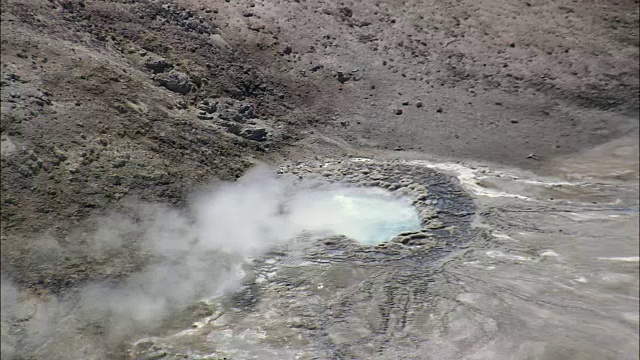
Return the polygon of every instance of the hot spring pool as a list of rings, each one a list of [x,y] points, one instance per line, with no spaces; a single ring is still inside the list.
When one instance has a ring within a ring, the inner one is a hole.
[[[324,235],[344,235],[366,245],[374,245],[391,239],[399,233],[421,229],[421,223],[417,212],[407,200],[395,197],[389,192],[381,189],[371,188],[350,188],[346,189],[316,191],[311,194],[307,194],[302,198],[294,199],[291,204],[291,221],[303,230]]]

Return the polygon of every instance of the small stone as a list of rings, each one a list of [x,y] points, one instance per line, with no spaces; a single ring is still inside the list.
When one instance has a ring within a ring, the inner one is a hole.
[[[402,104],[404,106],[410,105],[410,102],[408,101],[403,101]]]
[[[417,101],[415,105],[417,108],[421,108],[423,107],[423,103],[421,101]]]
[[[155,58],[157,59],[149,59],[144,65],[147,69],[151,70],[154,74],[162,73],[170,70],[175,66],[172,64],[164,59],[159,59]]]
[[[398,108],[394,109],[395,116],[396,115],[401,115],[403,114],[403,110]]]
[[[281,51],[281,55],[290,55],[292,53],[292,49],[291,46],[287,46]]]
[[[352,78],[351,74],[345,73],[341,71],[338,71],[337,74],[337,78],[340,83],[344,83],[351,79]]]
[[[443,108],[442,107],[438,107],[436,111],[438,113],[442,113],[443,112]]]

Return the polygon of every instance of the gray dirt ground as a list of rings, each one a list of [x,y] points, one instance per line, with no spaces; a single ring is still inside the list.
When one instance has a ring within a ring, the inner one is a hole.
[[[145,235],[132,224],[121,247],[99,252],[92,244],[104,219],[125,218],[133,224],[146,224],[139,203],[182,211],[197,192],[219,182],[235,180],[254,164],[265,162],[274,166],[365,157],[385,165],[409,160],[417,173],[426,166],[451,176],[451,186],[466,191],[474,203],[474,235],[451,235],[469,246],[415,267],[429,273],[427,284],[411,278],[405,287],[387,284],[394,279],[411,277],[394,265],[389,268],[334,264],[337,280],[320,266],[300,272],[287,258],[274,264],[275,278],[260,284],[265,294],[255,311],[221,318],[196,330],[197,345],[171,350],[144,348],[140,356],[173,356],[184,350],[193,356],[265,357],[264,348],[275,358],[392,358],[399,352],[407,358],[460,359],[603,359],[638,358],[638,222],[639,6],[637,1],[360,1],[120,1],[74,0],[26,1],[1,0],[1,263],[3,291],[30,305],[14,314],[3,298],[2,349],[15,349],[18,358],[40,358],[48,353],[75,358],[132,357],[128,344],[145,335],[161,336],[189,327],[190,322],[223,312],[227,303],[178,310],[176,323],[123,331],[126,337],[106,340],[100,326],[76,320],[75,291],[95,282],[121,283],[148,269],[156,260],[141,247]],[[310,294],[308,288],[279,287],[282,283],[300,284],[301,277],[335,284],[336,292]],[[27,325],[36,320],[64,328],[68,334],[53,341]],[[337,311],[333,302],[366,293],[369,307],[346,305]],[[340,280],[352,271],[366,292]],[[298,308],[271,314],[268,307],[282,307],[285,299]],[[30,312],[31,306],[44,306],[47,318]]]

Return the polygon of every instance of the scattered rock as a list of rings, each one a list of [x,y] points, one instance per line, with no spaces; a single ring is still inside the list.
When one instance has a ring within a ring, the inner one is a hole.
[[[261,127],[252,127],[254,126],[243,127],[236,125],[228,128],[228,131],[233,134],[237,135],[245,139],[259,142],[263,142],[267,140],[268,132],[265,128]]]
[[[337,79],[340,83],[344,83],[348,81],[352,78],[352,75],[348,73],[345,73],[341,71],[338,71],[337,74]]]
[[[251,140],[262,142],[267,140],[268,131],[264,128],[247,128],[243,130],[242,130],[240,134],[241,137]]]
[[[180,110],[184,110],[188,108],[189,104],[186,101],[182,100],[178,100],[176,103],[176,108]]]
[[[443,113],[443,108],[442,107],[438,107],[436,111],[438,113]]]
[[[212,114],[216,112],[218,108],[218,101],[211,99],[204,99],[197,106],[200,111],[205,113],[206,114]]]
[[[399,108],[395,108],[397,109],[394,109],[394,114],[397,115],[401,115],[403,114],[403,110]]]
[[[361,80],[364,76],[364,72],[360,69],[355,69],[350,72],[351,76],[351,78],[353,81],[357,81]]]
[[[292,49],[291,46],[287,46],[280,52],[282,56],[283,55],[289,55],[292,53]]]
[[[242,116],[235,110],[233,109],[224,109],[226,110],[221,111],[219,115],[220,119],[228,121],[238,122],[242,122],[243,120]]]
[[[171,71],[173,72],[158,74],[156,78],[160,85],[168,89],[168,90],[182,94],[188,94],[192,90],[194,86],[192,82],[190,77],[186,74],[182,72],[176,71]]]
[[[174,66],[173,64],[164,59],[160,59],[156,58],[154,59],[150,59],[145,62],[144,66],[155,74],[166,72],[172,69]]]
[[[423,103],[421,101],[417,101],[415,105],[417,108],[421,108],[423,107]]]
[[[238,112],[243,118],[250,119],[255,117],[255,113],[253,105],[249,104],[243,104],[238,111]]]

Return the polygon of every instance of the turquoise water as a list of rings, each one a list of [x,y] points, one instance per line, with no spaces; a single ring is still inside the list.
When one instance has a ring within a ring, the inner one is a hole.
[[[381,189],[365,188],[353,188],[348,189],[317,191],[310,195],[306,193],[304,200],[299,199],[293,203],[292,221],[304,230],[324,234],[344,235],[366,245],[372,245],[387,241],[402,232],[419,230],[421,226],[418,214],[411,204],[405,199],[396,198],[391,193]]]

